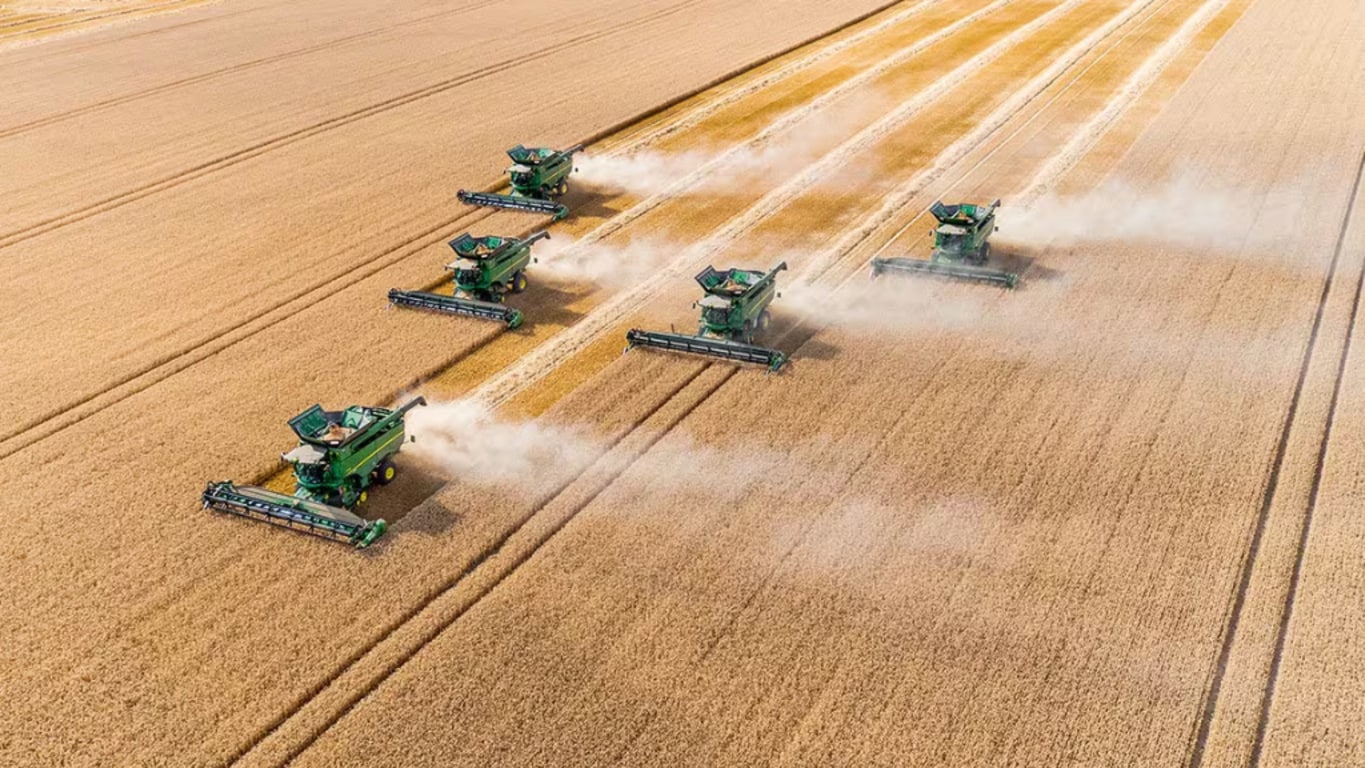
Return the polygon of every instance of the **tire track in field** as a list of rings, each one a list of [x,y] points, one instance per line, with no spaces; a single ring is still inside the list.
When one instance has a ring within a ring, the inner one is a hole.
[[[27,15],[15,15],[8,19],[0,23],[0,30],[8,29],[27,24],[37,23],[44,19],[52,18],[51,16],[40,14],[31,14]]]
[[[1287,592],[1283,604],[1267,684],[1263,694],[1252,748],[1250,764],[1255,767],[1260,764],[1272,710],[1276,685],[1281,667],[1313,521],[1318,504],[1331,437],[1353,340],[1355,327],[1365,286],[1365,269],[1362,270],[1356,284],[1347,326],[1347,331],[1338,362],[1324,430],[1316,457],[1307,508],[1303,518]],[[1365,155],[1362,155],[1334,253],[1333,267],[1344,251],[1353,220],[1353,215],[1365,176]]]
[[[50,17],[57,23],[10,32],[0,32],[0,45],[41,36],[56,30],[95,24],[111,19],[137,15],[152,15],[178,9],[182,9],[204,4],[214,0],[172,0],[168,2],[73,18],[63,15]],[[25,23],[39,23],[36,19]]]
[[[486,211],[462,211],[458,215],[435,225],[396,246],[297,291],[228,328],[167,354],[89,395],[54,408],[27,421],[13,426],[10,433],[0,438],[0,459],[5,458],[134,395],[203,360],[282,322],[311,297],[322,291],[339,290],[358,282],[441,241],[447,230],[462,222],[470,225],[491,215]],[[760,66],[841,32],[898,4],[899,0],[850,21],[835,29],[808,39],[761,59],[749,67],[736,70],[585,139],[582,143],[592,144],[633,124],[650,118],[691,99],[750,69]],[[455,364],[486,344],[486,341],[447,362],[443,368]],[[483,191],[493,191],[506,185],[496,184],[485,187]],[[72,415],[73,410],[94,404],[91,409]],[[632,140],[623,145],[622,152],[634,146]],[[56,425],[50,423],[65,415],[69,417]],[[686,120],[689,111],[678,117]]]
[[[511,566],[494,577],[493,582],[477,594],[449,618],[440,622],[436,629],[425,632],[416,646],[403,651],[396,663],[386,664],[376,679],[346,697],[347,701],[341,709],[328,717],[321,728],[312,733],[302,745],[291,750],[283,762],[287,763],[297,758],[368,695],[409,661],[437,636],[450,627],[527,561],[618,478],[641,458],[660,439],[703,404],[740,370],[740,366],[717,362],[706,362],[688,378],[688,383],[694,381],[705,372],[722,366],[728,368],[722,373],[718,382],[674,419],[671,426],[649,441],[646,447],[618,470],[612,473],[610,481],[592,493],[587,501],[577,506],[562,520],[556,522],[543,537],[531,543],[529,551],[519,556]],[[449,587],[413,608],[404,623],[417,617],[429,606],[462,583],[478,569],[488,558],[483,558],[453,579]],[[330,680],[307,697],[310,701],[324,689],[342,678],[349,669],[396,632],[400,624],[385,632],[385,637],[357,653],[346,666],[328,679]],[[541,505],[494,544],[494,552],[501,550],[515,534],[526,526],[553,498]],[[1126,24],[1140,10],[1149,6],[1157,0],[1140,0],[1120,14]],[[556,492],[556,497],[573,482],[587,474],[600,459]],[[657,413],[682,390],[677,390],[650,413]],[[637,429],[645,422],[641,419],[631,430]],[[293,711],[302,711],[306,701]],[[272,732],[283,726],[282,722],[273,727]],[[1034,93],[1031,98],[1036,98],[1039,93]],[[1109,29],[1106,36],[1115,30]],[[619,440],[610,447],[619,445]]]
[[[219,22],[225,19],[252,14],[263,10],[266,6],[247,7],[229,10],[220,3],[206,3],[206,11],[209,4],[214,6],[214,15],[177,22],[161,24],[153,28],[140,31],[131,31],[114,38],[94,40],[80,44],[63,40],[63,52],[70,53],[84,51],[108,45],[165,33],[174,30],[208,23]],[[0,47],[6,56],[16,56],[33,51],[36,57],[47,55],[44,50],[30,47],[28,41],[14,41]],[[235,5],[241,0],[236,0]]]
[[[355,42],[383,35],[398,29],[448,16],[457,16],[493,4],[497,0],[480,0],[460,7],[430,14],[359,33],[344,36],[313,45],[260,58],[190,76],[61,112],[0,129],[0,140],[9,137],[85,115],[217,78],[343,46]]]
[[[174,0],[159,4],[125,7],[120,10],[90,15],[83,15],[91,12],[80,9],[71,9],[63,11],[19,14],[0,23],[0,40],[33,32],[39,32],[60,27],[145,11],[153,11],[163,7],[202,2],[206,0]],[[47,24],[47,26],[35,27],[21,30],[17,33],[3,32],[6,30],[35,24]]]
[[[1272,461],[1271,469],[1233,594],[1222,634],[1222,642],[1213,673],[1199,717],[1188,765],[1192,768],[1200,768],[1204,763],[1209,735],[1216,712],[1219,697],[1264,535],[1277,490],[1319,337],[1330,294],[1336,280],[1353,207],[1357,198],[1365,168],[1365,157],[1351,193],[1350,204],[1344,215],[1340,238],[1323,281],[1309,338],[1302,357],[1300,369]],[[1262,710],[1255,737],[1252,765],[1258,760],[1284,641],[1306,544],[1328,440],[1342,378],[1340,367],[1336,373],[1328,420],[1325,426],[1308,508],[1304,511],[1301,536],[1272,661],[1272,670],[1262,702]],[[1345,364],[1351,338],[1349,329],[1341,357],[1341,366]],[[1353,319],[1360,295],[1358,286],[1352,313]]]
[[[586,33],[526,55],[508,59],[305,126],[250,145],[79,208],[0,235],[0,249],[4,249],[46,233],[71,225],[234,166],[277,150],[352,124],[552,56],[582,45],[599,41],[680,13],[705,0],[682,0],[668,8],[600,30]]]

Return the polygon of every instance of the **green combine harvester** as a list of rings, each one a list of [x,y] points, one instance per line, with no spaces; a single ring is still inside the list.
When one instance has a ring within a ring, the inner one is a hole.
[[[395,410],[375,407],[353,406],[341,411],[326,411],[316,404],[288,422],[301,442],[280,458],[292,465],[296,488],[292,496],[253,486],[239,486],[229,481],[210,482],[202,495],[203,507],[261,520],[348,543],[363,549],[382,536],[387,527],[385,520],[366,521],[351,510],[365,501],[371,484],[388,485],[397,474],[392,459],[405,441],[404,415],[415,406],[427,404],[421,396]]]
[[[776,296],[776,275],[788,267],[784,261],[766,273],[733,268],[721,271],[709,266],[695,277],[706,295],[693,305],[701,309],[699,330],[695,336],[630,329],[627,334],[627,351],[638,346],[723,358],[728,360],[765,365],[771,373],[779,370],[787,359],[781,351],[753,345],[754,334],[766,330],[770,323],[769,305]]]
[[[553,200],[565,194],[568,189],[567,179],[574,170],[572,156],[584,148],[582,144],[563,151],[546,148],[529,148],[519,145],[506,151],[513,163],[507,170],[512,194],[495,194],[460,190],[457,194],[458,199],[467,205],[499,208],[552,215],[555,222],[564,218],[569,214],[568,207]]]
[[[542,231],[523,239],[496,236],[476,237],[466,233],[447,243],[458,258],[445,267],[453,275],[454,295],[450,296],[418,291],[390,290],[388,298],[391,305],[481,318],[503,322],[511,329],[519,328],[524,318],[519,310],[503,305],[505,295],[524,291],[527,284],[526,269],[532,261],[531,246],[540,239],[549,239],[549,233]]]
[[[996,230],[995,213],[1001,203],[999,199],[986,206],[971,204],[947,205],[940,201],[935,203],[930,210],[940,224],[933,232],[935,241],[930,260],[907,258],[872,259],[873,278],[885,273],[926,274],[993,284],[1013,289],[1017,281],[1017,274],[983,267],[989,259],[991,251],[989,237]]]

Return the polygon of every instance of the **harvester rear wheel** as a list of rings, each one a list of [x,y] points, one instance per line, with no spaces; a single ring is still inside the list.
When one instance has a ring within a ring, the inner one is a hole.
[[[758,317],[757,327],[760,332],[765,331],[769,328],[771,321],[770,311],[764,310]]]
[[[510,292],[516,294],[522,293],[527,288],[527,279],[523,271],[518,271],[513,276],[511,281]]]
[[[396,467],[390,460],[386,459],[377,467],[375,475],[375,482],[380,485],[387,485],[395,479],[397,473]]]

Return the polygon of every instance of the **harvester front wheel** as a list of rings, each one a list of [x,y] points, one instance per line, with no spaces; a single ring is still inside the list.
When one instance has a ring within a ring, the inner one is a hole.
[[[356,505],[364,504],[368,499],[368,494],[366,490],[361,490],[358,495],[356,499]]]
[[[387,485],[395,479],[397,473],[396,467],[391,461],[386,459],[378,467],[376,471],[375,482],[381,485]]]
[[[517,294],[521,293],[527,288],[527,279],[523,271],[518,271],[513,275],[510,288],[510,292]]]
[[[985,265],[989,260],[991,251],[991,247],[989,243],[984,243],[977,257],[976,262],[979,265]]]

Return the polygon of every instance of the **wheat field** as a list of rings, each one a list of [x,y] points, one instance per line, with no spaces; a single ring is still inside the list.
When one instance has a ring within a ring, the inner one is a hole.
[[[1020,765],[1339,766],[1364,762],[1356,636],[1365,619],[1358,516],[1365,443],[1352,345],[1365,271],[1365,14],[1354,0],[886,0],[352,2],[220,0],[216,2],[0,3],[0,256],[0,508],[4,521],[0,765]],[[313,403],[390,405],[421,393],[396,481],[359,510],[390,522],[388,535],[366,551],[199,509],[204,482],[229,478],[289,491],[287,419]],[[781,372],[624,346],[628,328],[695,328],[696,273],[708,265],[765,269],[785,261],[766,343],[791,357]],[[461,233],[517,235],[548,227],[552,239],[535,245],[523,328],[386,308],[389,288],[449,290],[447,240]],[[928,255],[934,201],[1003,201],[994,253],[1021,277],[1016,290],[917,278],[868,278],[871,258]],[[508,146],[583,144],[562,220],[459,205],[456,189],[497,189]]]

